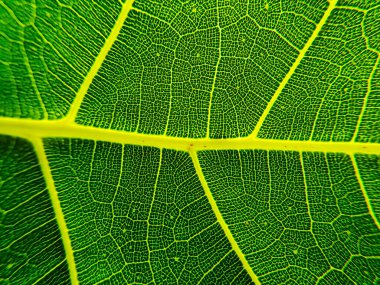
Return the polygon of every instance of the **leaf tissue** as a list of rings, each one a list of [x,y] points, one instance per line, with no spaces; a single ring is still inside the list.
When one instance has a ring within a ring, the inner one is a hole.
[[[93,0],[0,0],[0,284],[320,284],[380,284],[380,2],[375,0]]]

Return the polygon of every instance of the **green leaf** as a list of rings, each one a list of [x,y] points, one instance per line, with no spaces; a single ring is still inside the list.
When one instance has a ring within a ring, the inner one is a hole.
[[[376,1],[343,0],[315,1],[228,0],[188,1],[175,0],[80,1],[3,1],[0,7],[0,284],[340,284],[378,284],[380,280],[380,6]]]

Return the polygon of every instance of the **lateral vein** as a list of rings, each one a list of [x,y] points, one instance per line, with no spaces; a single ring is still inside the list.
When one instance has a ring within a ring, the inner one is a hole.
[[[380,223],[375,214],[370,200],[368,194],[362,181],[358,166],[354,155],[351,155],[350,157],[351,159],[355,174],[361,190],[363,195],[364,196],[367,208],[370,215],[378,229],[380,229]]]
[[[378,66],[379,66],[380,58],[380,54],[379,54],[373,68],[371,73],[368,79],[368,88],[365,96],[363,100],[363,106],[359,115],[355,131],[353,136],[352,137],[352,141],[355,141],[358,137],[359,131],[366,108],[367,108],[368,100],[369,97],[372,91],[373,78]]]
[[[68,265],[70,276],[71,284],[79,284],[77,274],[76,265],[74,259],[74,252],[72,248],[68,229],[60,203],[57,190],[56,189],[44,148],[43,143],[41,138],[32,138],[30,139],[34,146],[41,168],[46,184],[50,198],[54,211],[56,220],[60,231]]]
[[[338,0],[330,0],[329,5],[323,16],[321,20],[316,27],[313,33],[303,48],[300,52],[297,58],[286,75],[283,79],[276,91],[267,105],[265,109],[257,123],[254,130],[250,136],[254,138],[257,138],[259,131],[265,120],[269,112],[278,98],[284,88],[292,76],[308,50],[314,41],[317,37],[323,26],[326,22],[332,11],[336,5]]]
[[[155,202],[156,198],[157,188],[161,170],[161,168],[163,161],[163,151],[164,150],[160,149],[160,155],[159,164],[157,170],[155,181],[152,198],[148,214],[147,223],[147,235],[146,242],[148,250],[148,261],[150,269],[150,270],[152,274],[153,283],[156,284],[154,270],[151,263],[151,255],[152,251],[150,247],[149,241],[150,227],[151,226],[150,221],[152,213],[153,206]]]
[[[223,230],[231,245],[233,249],[241,261],[243,266],[251,278],[253,282],[257,285],[261,284],[256,275],[253,271],[247,260],[244,255],[239,246],[235,240],[227,224],[223,218],[221,214],[209,188],[206,180],[204,176],[195,150],[191,149],[189,152],[193,162],[196,172],[204,190],[206,196],[219,224]]]
[[[111,32],[105,42],[89,71],[76,95],[74,101],[71,106],[67,115],[63,120],[70,122],[75,121],[76,116],[80,108],[82,102],[94,78],[98,72],[108,53],[116,40],[127,17],[129,12],[132,8],[133,0],[127,0],[123,5],[121,11],[117,20]]]

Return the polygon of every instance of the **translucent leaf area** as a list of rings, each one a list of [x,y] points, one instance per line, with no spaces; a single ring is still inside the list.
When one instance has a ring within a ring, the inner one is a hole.
[[[274,284],[351,284],[370,285],[380,283],[380,5],[376,0],[197,0],[193,1],[169,0],[84,1],[80,0],[36,1],[0,0],[0,284]]]

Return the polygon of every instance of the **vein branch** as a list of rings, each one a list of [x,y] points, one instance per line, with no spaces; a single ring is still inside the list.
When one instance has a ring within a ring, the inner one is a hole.
[[[156,199],[156,195],[157,191],[159,178],[163,161],[163,149],[160,149],[160,157],[158,166],[156,176],[152,197],[152,200],[150,206],[148,214],[147,223],[147,231],[146,240],[148,251],[148,261],[151,273],[152,273],[153,283],[156,284],[154,270],[151,263],[152,260],[151,257],[152,250],[149,242],[150,226],[152,225],[150,219],[151,221],[153,206],[154,204]]]
[[[257,123],[255,128],[251,135],[254,139],[257,137],[261,127],[269,112],[272,108],[284,88],[292,76],[312,44],[317,37],[322,28],[326,22],[332,11],[336,5],[338,0],[330,0],[329,5],[322,18],[318,24],[317,24],[316,28],[311,36],[303,48],[300,52],[297,58],[284,78],[269,102]]]
[[[135,0],[127,0],[123,5],[121,11],[117,20],[112,30],[95,60],[76,95],[74,100],[67,115],[63,120],[71,122],[75,121],[76,116],[80,108],[82,102],[94,78],[98,72],[108,53],[112,47],[117,38],[126,19],[130,10],[132,9],[132,5]]]
[[[219,210],[215,200],[209,188],[206,180],[203,174],[202,169],[199,162],[196,151],[192,148],[189,152],[191,157],[197,174],[204,190],[207,198],[210,204],[218,222],[223,230],[231,245],[233,249],[239,258],[243,266],[251,278],[253,282],[257,285],[261,284],[256,275],[252,269],[236,241],[235,240],[227,224],[223,218]]]
[[[206,138],[209,138],[210,134],[211,113],[213,94],[215,90],[215,87],[217,79],[218,71],[221,59],[221,48],[222,44],[221,37],[221,33],[222,33],[220,25],[219,7],[218,1],[217,3],[217,17],[218,37],[218,57],[217,62],[215,67],[215,71],[213,79],[212,87],[211,87],[209,103],[208,108],[208,118],[207,125]]]
[[[361,178],[359,169],[354,155],[350,155],[355,174],[361,190],[365,199],[365,200],[367,207],[369,213],[378,229],[380,229],[380,222],[377,218],[375,214],[369,197],[365,187],[362,181],[363,181]]]
[[[65,252],[70,275],[71,284],[75,285],[80,283],[78,281],[76,265],[74,259],[74,252],[72,248],[69,232],[60,203],[57,190],[56,189],[52,175],[48,161],[44,148],[42,138],[32,138],[31,141],[35,147],[35,151],[39,161],[43,175],[45,179],[46,184],[50,198],[55,215],[56,220],[60,231]]]
[[[368,79],[368,85],[367,92],[364,98],[363,102],[363,106],[360,113],[357,123],[356,128],[354,134],[352,138],[353,141],[357,140],[361,123],[367,107],[368,101],[368,99],[372,91],[373,78],[378,66],[379,66],[380,59],[380,55],[378,55],[376,62]]]

